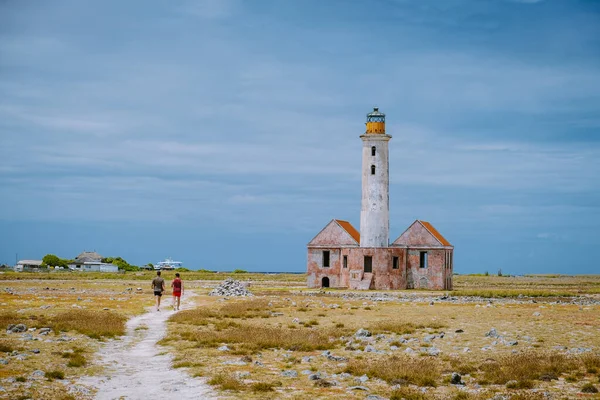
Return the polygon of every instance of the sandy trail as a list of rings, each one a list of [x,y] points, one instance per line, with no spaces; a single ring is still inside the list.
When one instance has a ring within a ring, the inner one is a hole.
[[[160,313],[152,306],[147,313],[130,319],[127,323],[127,334],[119,340],[112,340],[102,347],[99,352],[99,363],[105,367],[105,376],[84,377],[80,380],[80,384],[97,388],[96,399],[101,400],[125,399],[129,400],[138,399],[148,400],[169,398],[184,399],[213,399],[217,398],[208,385],[198,378],[193,378],[186,374],[183,370],[171,368],[172,354],[162,354],[165,350],[158,347],[157,342],[166,334],[166,320],[174,313],[170,296],[163,296]],[[190,297],[192,293],[188,291],[182,299],[181,309],[192,308]]]

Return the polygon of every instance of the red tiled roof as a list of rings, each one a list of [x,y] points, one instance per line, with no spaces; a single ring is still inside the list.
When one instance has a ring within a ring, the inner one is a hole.
[[[445,246],[451,246],[451,245],[434,227],[428,222],[420,220],[419,222],[438,240]]]
[[[336,220],[336,221],[343,229],[347,231],[347,233],[351,235],[357,243],[360,243],[360,235],[359,233],[349,222],[341,220]]]

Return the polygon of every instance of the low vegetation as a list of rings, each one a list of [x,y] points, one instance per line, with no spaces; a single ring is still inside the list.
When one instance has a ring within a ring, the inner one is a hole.
[[[438,330],[445,327],[444,324],[437,322],[430,322],[423,324],[417,324],[401,320],[386,319],[386,320],[377,321],[369,325],[369,329],[375,333],[395,333],[399,335],[407,334],[411,334],[419,330],[430,328],[428,329]]]
[[[436,359],[430,358],[415,358],[408,356],[390,356],[372,360],[352,360],[345,369],[345,372],[358,376],[366,375],[370,377],[375,377],[383,380],[393,385],[397,384],[400,385],[412,384],[420,386],[428,386],[435,387],[440,379],[442,370],[441,365]]]
[[[109,338],[125,334],[125,323],[127,319],[125,316],[113,312],[105,311],[75,310],[59,313],[53,318],[51,323],[55,330],[62,331],[75,331],[97,339],[104,337]]]

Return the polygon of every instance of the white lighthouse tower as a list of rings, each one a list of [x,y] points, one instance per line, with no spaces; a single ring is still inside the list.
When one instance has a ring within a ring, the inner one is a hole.
[[[374,108],[373,112],[367,114],[366,132],[359,137],[363,140],[362,157],[362,196],[360,226],[360,247],[388,247],[389,243],[389,160],[388,143],[392,136],[385,134],[385,114],[379,112],[378,108]]]

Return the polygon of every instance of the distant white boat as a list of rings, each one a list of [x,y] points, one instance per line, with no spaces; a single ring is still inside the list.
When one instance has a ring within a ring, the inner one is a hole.
[[[170,258],[166,258],[166,259],[162,261],[155,264],[154,267],[155,270],[172,270],[183,267],[182,262],[178,261],[175,261]]]

